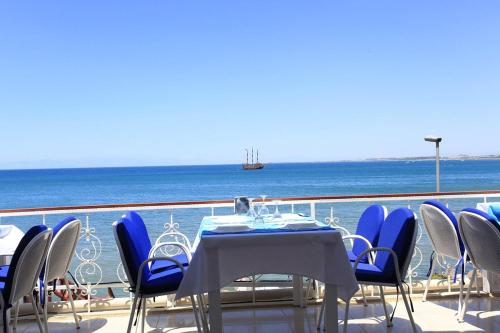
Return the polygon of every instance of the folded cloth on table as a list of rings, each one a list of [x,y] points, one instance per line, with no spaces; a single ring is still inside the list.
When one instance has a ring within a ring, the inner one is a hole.
[[[258,234],[271,233],[282,233],[302,231],[308,231],[335,230],[334,228],[327,226],[316,226],[314,227],[305,228],[299,229],[285,229],[281,228],[277,229],[253,229],[245,231],[229,232],[219,232],[207,230],[204,230],[201,235],[204,236],[214,235],[227,234],[250,234],[254,233]]]
[[[216,233],[223,233],[240,232],[253,230],[254,229],[247,225],[237,224],[228,224],[224,225],[220,225],[215,228],[215,229],[209,231]]]

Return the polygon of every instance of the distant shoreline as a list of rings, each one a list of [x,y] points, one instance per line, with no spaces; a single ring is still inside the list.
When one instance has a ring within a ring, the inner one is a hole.
[[[56,170],[79,169],[98,169],[121,168],[146,168],[169,167],[189,167],[224,166],[240,166],[240,163],[227,163],[223,164],[189,164],[167,165],[142,165],[92,166],[79,166],[57,167],[44,167],[22,168],[4,168],[0,167],[0,171],[17,171],[28,170],[32,171],[37,170]],[[281,164],[310,164],[333,163],[358,163],[381,162],[408,162],[431,161],[435,161],[435,156],[417,156],[413,157],[398,157],[372,158],[352,160],[341,160],[297,162],[271,162],[265,163],[266,165]],[[477,156],[465,155],[458,155],[456,156],[441,156],[441,161],[490,161],[500,160],[500,155],[481,155]]]
[[[442,160],[463,160],[461,161],[470,160],[500,160],[500,155],[481,155],[477,156],[465,155],[459,155],[455,156],[443,156],[439,158]],[[410,157],[380,158],[376,158],[364,159],[367,161],[418,161],[435,160],[435,156],[419,156],[417,157]]]

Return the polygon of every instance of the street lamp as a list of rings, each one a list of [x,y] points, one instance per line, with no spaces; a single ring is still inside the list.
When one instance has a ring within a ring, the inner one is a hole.
[[[440,162],[439,149],[439,145],[442,140],[442,138],[441,137],[433,136],[427,136],[423,139],[428,142],[434,142],[436,147],[436,192],[440,192]]]

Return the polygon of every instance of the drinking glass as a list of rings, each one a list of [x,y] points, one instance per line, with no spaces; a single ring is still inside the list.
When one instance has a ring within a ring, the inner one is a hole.
[[[274,201],[273,203],[275,206],[275,210],[273,214],[273,219],[278,219],[282,217],[281,213],[279,211],[278,205],[279,206],[277,201]]]
[[[264,217],[264,216],[269,214],[269,210],[267,206],[265,204],[265,200],[267,196],[268,195],[260,195],[260,196],[262,199],[262,203],[259,210],[259,216]]]
[[[255,218],[257,215],[254,208],[254,203],[252,202],[256,199],[252,198],[250,198],[248,199],[249,203],[249,211],[248,209],[247,215],[253,218]]]

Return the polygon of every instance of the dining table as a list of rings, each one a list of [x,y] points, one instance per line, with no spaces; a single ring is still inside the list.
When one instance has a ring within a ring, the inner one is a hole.
[[[176,294],[176,299],[189,296],[208,293],[208,306],[210,332],[223,332],[220,289],[238,279],[257,274],[281,274],[297,276],[301,281],[303,276],[315,279],[325,284],[325,332],[338,332],[338,319],[337,298],[348,301],[359,288],[346,251],[340,232],[331,226],[318,222],[312,217],[299,214],[288,213],[277,216],[272,214],[258,217],[242,215],[208,216],[203,218],[193,245],[194,254]],[[302,296],[301,292],[293,294]]]
[[[10,260],[12,257],[16,249],[24,234],[17,226],[13,225],[0,225],[0,265],[6,265],[10,264]]]

